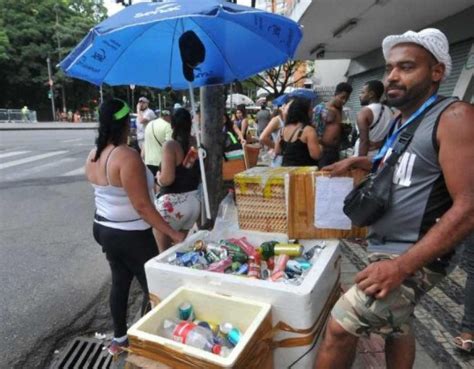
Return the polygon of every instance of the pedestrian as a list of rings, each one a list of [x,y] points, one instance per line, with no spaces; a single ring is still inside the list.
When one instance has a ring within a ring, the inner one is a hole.
[[[415,342],[411,322],[416,304],[422,296],[452,270],[458,244],[474,230],[474,167],[472,163],[474,156],[474,107],[453,98],[444,98],[437,95],[440,84],[450,73],[452,65],[447,37],[438,29],[425,29],[417,33],[412,31],[386,37],[382,45],[386,66],[385,88],[388,104],[400,110],[401,114],[396,120],[391,135],[375,158],[374,166],[377,174],[388,166],[395,165],[388,208],[369,227],[368,239],[369,265],[355,276],[355,284],[338,301],[333,309],[327,327],[324,341],[319,351],[316,368],[349,368],[354,358],[359,336],[377,332],[385,338],[385,352],[387,368],[412,368],[415,357]],[[374,164],[367,158],[358,156],[349,158],[323,169],[330,170],[334,175],[352,168],[370,169]],[[407,127],[416,129],[407,147],[400,151],[397,143],[400,132],[407,134]],[[393,149],[400,154],[400,160],[392,162]]]
[[[336,87],[334,95],[329,102],[325,103],[323,102],[315,106],[313,113],[314,126],[315,126],[319,140],[323,148],[323,152],[319,162],[321,167],[335,163],[339,160],[339,153],[340,147],[343,137],[343,126],[342,122],[343,114],[343,107],[348,100],[352,92],[352,86],[345,82],[341,82]]]
[[[287,113],[284,127],[281,131],[279,139],[277,141],[274,152],[275,155],[282,155],[282,166],[314,166],[318,165],[318,160],[321,156],[321,149],[315,129],[311,124],[311,104],[308,99],[296,97],[287,104]]]
[[[25,105],[21,110],[22,118],[23,122],[28,122],[30,121],[29,116],[29,110],[27,106]]]
[[[261,109],[257,112],[256,116],[257,130],[257,136],[260,137],[260,136],[265,129],[269,123],[272,117],[270,111],[267,109],[266,102],[265,102],[261,104]]]
[[[199,163],[191,134],[192,120],[190,112],[183,108],[179,108],[174,113],[171,119],[172,139],[163,144],[163,155],[160,170],[156,175],[156,180],[160,189],[155,204],[156,208],[172,228],[185,234],[192,228],[200,214],[201,206],[198,188],[201,179]],[[157,230],[159,248],[161,252],[170,247],[172,240],[166,232]]]
[[[272,117],[270,121],[259,137],[260,144],[265,146],[270,149],[274,149],[276,141],[277,141],[280,135],[280,132],[284,125],[283,110],[277,107],[273,112]]]
[[[156,118],[156,116],[152,109],[149,108],[149,100],[143,96],[139,98],[137,106],[136,129],[137,140],[140,151],[143,150],[144,145],[145,133],[145,128],[148,123]]]
[[[458,349],[468,353],[472,353],[474,349],[474,232],[464,241],[464,249],[462,261],[464,265],[463,265],[467,275],[465,287],[464,310],[464,315],[461,324],[461,331],[459,336],[455,337],[453,343]]]
[[[81,121],[81,116],[79,110],[76,110],[73,116],[73,122],[76,123],[80,123]]]
[[[239,105],[236,110],[235,113],[234,125],[236,126],[236,130],[240,140],[243,145],[246,142],[247,138],[247,133],[249,125],[247,117],[246,109],[244,105]]]
[[[382,145],[389,130],[393,115],[389,107],[380,102],[384,92],[384,87],[382,82],[378,80],[371,80],[364,84],[359,96],[361,106],[363,107],[357,116],[357,125],[359,136],[354,147],[354,156],[367,156],[372,159]]]
[[[108,349],[111,354],[118,354],[128,345],[126,320],[129,291],[133,277],[137,277],[144,294],[142,313],[144,313],[148,304],[148,290],[144,268],[144,263],[158,254],[158,249],[152,233],[152,227],[167,235],[175,242],[181,242],[184,238],[184,234],[174,230],[164,221],[153,205],[153,176],[145,167],[137,151],[127,146],[130,109],[126,103],[118,99],[112,99],[100,106],[98,136],[95,147],[87,157],[85,169],[87,178],[94,188],[96,211],[93,226],[93,234],[95,239],[102,247],[110,266],[112,277],[112,286],[110,294],[110,306],[114,329],[114,337]]]
[[[225,112],[223,119],[223,139],[224,143],[223,147],[225,160],[240,159],[244,160],[244,155],[242,143],[239,140],[235,125],[231,120],[229,116]]]
[[[161,163],[164,143],[170,139],[172,134],[171,121],[171,113],[167,110],[163,110],[161,113],[161,117],[151,121],[145,128],[144,145],[143,155],[145,164],[155,176]]]

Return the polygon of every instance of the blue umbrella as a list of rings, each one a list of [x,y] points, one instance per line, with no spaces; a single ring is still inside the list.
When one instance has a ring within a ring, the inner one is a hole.
[[[245,79],[268,68],[281,64],[292,58],[302,37],[300,27],[290,19],[260,10],[229,3],[222,0],[181,0],[159,3],[141,3],[128,7],[94,27],[79,44],[60,64],[66,75],[88,81],[97,85],[137,85],[164,88],[182,89],[217,84],[223,84]],[[206,178],[204,174],[203,150],[200,146],[200,136],[198,131],[197,137],[206,213],[210,217]],[[190,96],[194,112],[194,96],[191,90]]]
[[[188,69],[199,65],[194,72],[193,87],[217,84],[225,84],[237,80],[242,80],[271,67],[282,64],[292,57],[302,36],[300,28],[295,22],[282,16],[220,0],[182,0],[160,3],[139,3],[128,7],[94,27],[73,51],[59,65],[68,76],[85,80],[97,85],[105,83],[111,85],[127,85],[131,84],[161,88],[187,89],[189,80],[185,76],[186,68],[182,62],[182,54],[188,52],[188,57],[194,57],[193,43],[202,43],[205,55],[200,55],[201,59],[188,64]],[[189,40],[191,47],[180,47],[181,36],[191,30],[197,40]]]
[[[300,97],[305,98],[312,101],[312,102],[316,101],[317,97],[317,96],[316,92],[310,89],[306,89],[300,88],[302,89],[297,89],[289,93],[280,96],[272,101],[272,104],[277,106],[281,106],[285,104],[291,97]]]

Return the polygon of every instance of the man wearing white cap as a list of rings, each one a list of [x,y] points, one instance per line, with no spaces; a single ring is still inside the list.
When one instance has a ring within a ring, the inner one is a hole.
[[[444,98],[437,95],[439,85],[451,72],[451,63],[448,41],[443,33],[436,29],[426,29],[419,32],[409,31],[403,34],[385,37],[382,45],[386,64],[385,88],[388,105],[398,108],[401,113],[394,121],[388,138],[372,163],[367,157],[352,157],[325,168],[337,174],[352,168],[371,170],[378,176],[383,168],[395,165],[390,189],[391,196],[386,210],[375,221],[370,222],[368,239],[369,265],[356,276],[354,285],[340,298],[332,310],[324,341],[319,350],[316,368],[351,368],[359,336],[375,333],[382,335],[386,340],[385,348],[387,368],[412,368],[415,356],[415,340],[410,325],[416,302],[452,269],[456,246],[474,230],[474,144],[474,108],[453,98]],[[401,136],[406,137],[408,129],[412,137],[405,146],[399,141]],[[399,161],[389,160],[394,151],[399,154]]]
[[[149,107],[149,100],[145,97],[140,97],[138,101],[137,108],[137,118],[136,122],[137,138],[138,144],[141,151],[142,151],[144,146],[145,132],[146,125],[152,120],[156,119],[155,113]]]

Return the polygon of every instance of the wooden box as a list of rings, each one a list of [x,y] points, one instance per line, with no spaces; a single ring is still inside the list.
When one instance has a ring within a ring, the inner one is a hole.
[[[131,352],[166,365],[172,368],[206,368],[210,369],[225,368],[238,368],[245,369],[250,368],[269,369],[273,367],[271,343],[272,320],[271,315],[271,305],[264,303],[203,290],[180,287],[131,327],[128,331]],[[196,317],[201,320],[213,322],[230,322],[242,332],[241,338],[228,357],[223,357],[160,336],[159,332],[165,319],[178,317],[178,306],[185,302],[190,302],[193,306]]]
[[[328,176],[328,172],[317,171],[307,168],[303,168],[291,172],[289,182],[288,235],[290,239],[317,239],[336,238],[365,237],[368,229],[364,228],[353,227],[349,230],[329,229],[316,228],[314,224],[315,208],[315,178],[319,176]],[[353,178],[355,184],[359,183],[366,173],[360,170],[354,170],[344,176]]]

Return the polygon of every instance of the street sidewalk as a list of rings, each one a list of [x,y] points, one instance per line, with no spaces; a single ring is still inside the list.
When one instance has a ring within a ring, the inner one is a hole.
[[[458,332],[463,313],[464,288],[466,277],[465,271],[459,266],[441,282],[424,296],[417,305],[413,324],[416,338],[416,357],[414,369],[474,369],[474,355],[463,354],[455,349],[452,343],[454,337]],[[341,282],[343,289],[347,289],[353,284],[355,275],[367,265],[367,245],[363,240],[342,240],[341,245],[343,256],[341,267]],[[352,369],[380,369],[385,368],[384,342],[380,337],[373,335],[368,339],[361,339],[357,351],[356,361]]]
[[[57,130],[65,130],[74,129],[85,130],[96,129],[98,125],[98,122],[83,122],[79,123],[61,122],[40,122],[34,123],[30,122],[26,123],[22,122],[9,123],[5,122],[0,122],[0,130]]]

